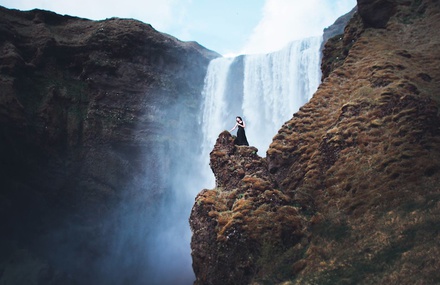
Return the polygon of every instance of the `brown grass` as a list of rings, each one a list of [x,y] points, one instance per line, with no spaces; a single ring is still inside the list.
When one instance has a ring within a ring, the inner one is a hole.
[[[261,161],[244,159],[239,163],[254,171],[246,171],[237,185],[226,191],[215,191],[202,197],[211,208],[210,216],[217,222],[216,233],[218,245],[228,244],[230,230],[238,230],[247,244],[256,244],[256,284],[434,284],[440,280],[439,266],[440,262],[439,232],[440,218],[440,87],[438,61],[440,57],[440,36],[432,31],[440,30],[440,8],[425,0],[411,2],[410,6],[421,2],[428,7],[423,17],[412,18],[413,24],[403,23],[400,18],[393,18],[386,29],[368,29],[357,34],[345,61],[337,64],[338,68],[325,79],[312,99],[281,127],[267,152],[267,165],[270,175],[263,171],[265,165]]]

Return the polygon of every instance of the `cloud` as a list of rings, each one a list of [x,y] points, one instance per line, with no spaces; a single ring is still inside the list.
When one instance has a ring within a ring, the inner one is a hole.
[[[152,25],[156,30],[170,34],[182,40],[194,40],[208,48],[224,54],[240,54],[263,53],[281,49],[293,40],[321,34],[323,29],[331,24],[340,16],[347,12],[356,5],[356,0],[242,0],[238,1],[232,0],[213,1],[199,0],[66,0],[0,0],[0,5],[23,10],[30,10],[36,7],[58,13],[96,20],[100,20],[112,17],[133,18]]]
[[[321,35],[324,28],[330,25],[340,16],[351,10],[356,4],[356,0],[310,0],[306,1],[300,0],[267,0],[264,7],[263,17],[252,33],[249,37],[241,52],[246,54],[259,53],[265,53],[278,50],[284,47],[291,41],[312,36],[316,36]]]
[[[141,1],[137,0],[123,0],[125,1],[115,0],[100,1],[92,0],[69,0],[65,1],[49,0],[1,0],[0,5],[7,7],[15,7],[21,10],[30,10],[36,7],[47,10],[54,11],[60,14],[65,14],[95,20],[101,20],[112,17],[131,18],[139,20],[153,25],[156,30],[165,30],[174,25],[179,25],[178,21],[182,21],[182,14],[185,10],[184,7],[192,0],[145,0]]]

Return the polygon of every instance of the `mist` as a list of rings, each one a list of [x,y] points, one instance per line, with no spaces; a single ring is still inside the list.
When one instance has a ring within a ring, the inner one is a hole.
[[[167,285],[192,284],[195,278],[192,268],[190,243],[191,233],[188,220],[195,197],[206,183],[200,171],[202,167],[198,164],[202,137],[198,119],[201,106],[201,94],[186,91],[178,94],[146,94],[145,96],[162,99],[167,96],[166,104],[151,106],[149,100],[145,100],[144,113],[139,115],[137,138],[130,141],[130,145],[125,144],[100,146],[99,155],[86,158],[103,171],[107,169],[105,163],[113,163],[109,169],[117,169],[128,183],[117,189],[110,189],[112,199],[107,202],[105,197],[98,197],[90,212],[77,213],[57,219],[53,209],[48,209],[48,218],[51,222],[50,230],[39,234],[32,241],[32,249],[37,256],[43,256],[56,272],[65,272],[73,284],[140,285]],[[102,158],[112,153],[115,160],[109,161]],[[85,168],[81,170],[93,174],[95,170]],[[102,207],[104,211],[97,211],[95,206]],[[80,183],[71,189],[81,189]],[[117,153],[124,153],[124,157],[118,157]],[[115,179],[110,172],[107,177]],[[107,181],[96,181],[103,184]]]
[[[200,108],[200,98],[192,98],[178,97],[173,103],[160,111],[162,124],[157,133],[161,139],[150,146],[151,150],[145,155],[145,176],[141,177],[139,183],[144,187],[136,187],[140,193],[128,190],[129,195],[125,196],[118,211],[114,213],[116,219],[120,220],[121,226],[111,239],[111,247],[112,252],[102,268],[104,280],[99,284],[138,284],[165,285],[192,284],[195,278],[192,268],[191,252],[190,245],[191,233],[188,220],[195,197],[205,183],[203,175],[200,171],[201,167],[198,163],[201,151],[200,142],[202,138],[200,128],[197,122],[197,115]]]
[[[308,101],[316,90],[320,81],[320,49],[322,38],[316,37],[293,42],[284,49],[277,52],[265,55],[240,56],[235,58],[219,58],[212,61],[209,66],[197,111],[185,110],[183,102],[178,102],[166,112],[179,113],[175,127],[167,130],[177,143],[164,155],[170,162],[168,168],[170,172],[162,173],[164,181],[168,188],[159,205],[151,229],[152,234],[145,243],[145,247],[150,249],[147,254],[148,273],[145,277],[149,284],[192,284],[194,277],[192,270],[191,251],[190,247],[191,235],[188,219],[196,196],[202,189],[215,187],[214,177],[209,165],[209,155],[219,134],[233,127],[236,115],[242,115],[248,124],[247,131],[250,144],[259,148],[260,155],[264,156],[272,138],[284,122],[289,119],[300,107]]]
[[[190,248],[191,234],[188,218],[196,196],[202,189],[214,187],[214,178],[209,166],[209,154],[220,132],[233,126],[236,115],[243,113],[249,120],[249,136],[251,145],[258,144],[264,154],[270,141],[284,120],[308,100],[316,89],[319,81],[319,49],[322,39],[316,38],[295,42],[279,52],[258,58],[246,56],[234,58],[221,58],[211,61],[205,80],[205,86],[196,105],[189,109],[185,98],[180,98],[164,112],[167,128],[163,129],[169,137],[169,146],[155,149],[156,156],[162,164],[158,169],[151,169],[160,179],[165,187],[158,202],[143,209],[139,205],[138,197],[128,197],[124,203],[124,209],[133,209],[126,212],[120,212],[125,222],[121,231],[115,238],[113,243],[122,256],[113,259],[117,261],[125,260],[127,276],[138,276],[128,284],[192,284],[194,280]],[[261,100],[252,97],[255,92],[263,96],[270,96],[254,90],[248,91],[249,86],[254,86],[256,82],[249,82],[251,72],[261,73],[261,69],[267,68],[267,61],[282,63],[278,68],[267,70],[268,74],[284,72],[289,77],[293,71],[301,77],[296,82],[300,87],[294,90],[286,85],[290,80],[273,79],[273,88],[278,90],[285,88],[287,93],[293,94],[293,98],[280,97],[280,100],[293,101],[291,107],[285,108],[286,104],[273,104],[268,111],[279,114],[277,118],[263,116],[259,122],[252,118],[252,112],[261,113],[260,107],[269,102],[262,100],[259,106],[247,107],[246,100]],[[262,127],[263,135],[255,135]],[[130,244],[136,245],[133,250],[129,248]],[[130,250],[137,256],[129,256]],[[130,268],[135,262],[137,267]],[[255,67],[255,61],[261,62]]]

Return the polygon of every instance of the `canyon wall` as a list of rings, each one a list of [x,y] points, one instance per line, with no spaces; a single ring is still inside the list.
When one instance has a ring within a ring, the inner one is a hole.
[[[100,21],[92,21],[39,10],[25,12],[0,8],[0,169],[2,244],[0,284],[13,284],[51,284],[144,284],[141,277],[135,275],[147,270],[132,251],[141,252],[138,240],[147,240],[151,230],[144,223],[155,224],[154,218],[159,202],[169,189],[171,178],[164,174],[174,172],[177,163],[172,160],[171,153],[179,153],[182,160],[195,156],[197,151],[183,146],[197,143],[200,138],[197,131],[181,131],[195,128],[199,112],[204,78],[209,61],[219,55],[193,42],[182,42],[171,36],[157,32],[149,25],[134,20],[113,18]],[[135,241],[128,231],[136,232],[139,236]],[[140,220],[145,216],[153,217],[149,221]],[[133,225],[127,221],[140,221]]]

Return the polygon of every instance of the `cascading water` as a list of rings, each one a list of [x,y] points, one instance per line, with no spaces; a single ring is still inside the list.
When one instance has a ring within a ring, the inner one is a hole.
[[[203,92],[204,100],[201,122],[203,135],[202,158],[208,164],[209,154],[220,132],[231,128],[235,121],[235,116],[242,116],[246,123],[246,134],[250,145],[257,147],[260,155],[264,154],[275,135],[284,122],[291,118],[294,113],[311,98],[319,85],[321,76],[320,67],[320,50],[322,37],[312,37],[290,43],[287,47],[277,52],[266,54],[241,56],[234,58],[221,58],[213,60],[209,65]]]
[[[230,66],[233,60],[232,58],[218,58],[211,61],[205,79],[205,85],[202,93],[204,100],[202,115],[202,132],[203,136],[202,153],[204,154],[208,153],[212,147],[211,143],[214,142],[218,135],[219,134],[212,130],[221,130],[225,127],[224,123],[228,118],[229,113],[228,110],[228,103],[225,96],[227,91],[226,86]]]
[[[247,123],[247,133],[248,141],[259,149],[260,155],[264,154],[273,138],[284,122],[290,119],[294,113],[312,97],[320,82],[320,50],[321,38],[316,37],[293,42],[283,50],[265,55],[251,55],[245,57],[244,67],[243,115]]]

